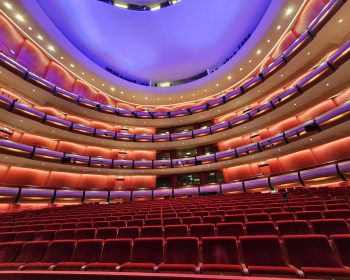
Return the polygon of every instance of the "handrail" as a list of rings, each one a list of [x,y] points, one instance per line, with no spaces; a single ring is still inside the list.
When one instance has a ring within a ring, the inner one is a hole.
[[[114,140],[121,141],[148,142],[179,141],[201,137],[219,132],[225,130],[230,129],[234,126],[237,126],[245,122],[250,121],[270,111],[276,110],[281,105],[293,98],[300,95],[323,79],[337,70],[339,66],[346,62],[350,57],[350,40],[349,40],[339,48],[328,60],[317,67],[310,72],[295,85],[286,90],[276,97],[262,105],[254,109],[249,112],[225,122],[219,124],[215,124],[209,127],[186,132],[161,135],[150,135],[119,133],[106,130],[93,128],[72,122],[44,113],[41,111],[27,106],[4,96],[0,96],[0,107],[9,111],[18,113],[42,123],[89,136]]]
[[[336,118],[338,122],[346,120],[346,116],[350,113],[350,101],[336,107],[319,116],[312,120],[305,122],[283,132],[256,142],[241,146],[234,149],[230,149],[206,155],[202,155],[193,157],[172,159],[168,160],[121,160],[109,158],[105,158],[96,156],[86,156],[73,153],[67,153],[24,144],[6,139],[0,139],[0,149],[4,154],[15,155],[26,158],[52,162],[57,160],[57,163],[79,165],[91,167],[98,167],[115,169],[116,168],[147,169],[172,168],[179,168],[187,166],[193,166],[237,158],[249,155],[252,153],[262,152],[271,148],[279,144],[289,144],[295,137],[299,138],[304,137],[310,133],[323,131],[321,126],[329,123],[332,119]]]
[[[313,39],[320,30],[327,22],[330,18],[332,12],[333,14],[344,4],[344,0],[331,0],[323,9],[320,13],[312,22],[304,33],[278,58],[261,72],[238,88],[207,103],[180,110],[159,112],[153,111],[135,111],[125,110],[103,104],[84,98],[80,97],[76,94],[64,90],[38,75],[33,73],[2,53],[0,52],[0,59],[11,68],[25,79],[45,89],[54,95],[75,103],[82,106],[105,113],[126,117],[156,119],[186,116],[212,109],[217,106],[222,105],[231,100],[245,93],[264,81],[268,78],[281,67],[285,65]]]

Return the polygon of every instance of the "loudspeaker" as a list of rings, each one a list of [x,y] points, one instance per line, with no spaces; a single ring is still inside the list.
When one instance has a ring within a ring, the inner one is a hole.
[[[308,132],[319,131],[320,129],[319,125],[315,123],[309,123],[311,124],[307,124],[305,127],[306,132]]]

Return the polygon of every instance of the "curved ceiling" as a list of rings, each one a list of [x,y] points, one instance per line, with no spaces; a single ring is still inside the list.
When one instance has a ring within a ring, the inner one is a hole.
[[[36,0],[42,9],[63,35],[67,39],[89,59],[104,69],[108,68],[122,77],[135,83],[149,84],[150,81],[173,81],[189,78],[211,69],[221,66],[233,53],[245,38],[254,31],[269,7],[271,0],[223,0],[217,1],[209,0],[205,1],[201,0],[183,1],[169,7],[152,12],[140,13],[136,11],[119,8],[96,0],[84,1],[83,6],[80,1],[72,0]]]

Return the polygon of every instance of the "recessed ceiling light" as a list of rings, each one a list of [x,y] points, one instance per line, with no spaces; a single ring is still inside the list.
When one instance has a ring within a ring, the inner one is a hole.
[[[104,83],[101,84],[104,88],[105,84]]]
[[[34,89],[31,91],[35,92],[37,90]]]
[[[249,60],[249,63],[253,62],[251,61],[253,60]]]
[[[82,71],[82,75],[85,75],[84,71],[83,73]]]
[[[277,28],[277,30],[280,30],[281,29],[281,25],[278,25]]]
[[[240,70],[241,71],[244,69],[241,67]]]
[[[132,97],[133,98],[135,98],[134,94]]]
[[[307,55],[310,55],[310,52],[307,52]]]
[[[23,16],[20,14],[16,14],[15,18],[19,21],[22,22],[24,22],[25,21]]]
[[[148,97],[145,97],[145,100],[148,100]]]
[[[217,82],[216,84],[217,88],[219,85]]]
[[[92,81],[95,81],[94,77],[93,79],[92,77]]]
[[[4,6],[8,9],[12,9],[12,5],[10,3],[6,2],[4,2]]]
[[[49,50],[53,52],[55,51],[55,48],[51,45],[49,45],[48,47],[48,51]]]
[[[285,75],[281,74],[280,73],[280,77],[283,77]]]
[[[329,86],[331,84],[327,83],[326,86]]]
[[[181,99],[183,99],[183,96],[180,96]]]
[[[124,92],[123,91],[120,92],[123,96]]]
[[[116,89],[113,87],[111,87],[111,91],[114,91]]]
[[[195,93],[191,94],[194,96],[195,96]]]
[[[159,5],[157,5],[152,7],[151,6],[150,11],[155,11],[160,10],[161,6]]]
[[[292,14],[294,10],[292,7],[290,7],[286,10],[285,15],[286,16],[288,16]]]
[[[74,68],[74,64],[70,64],[70,67]]]
[[[127,9],[128,7],[128,5],[123,3],[114,3],[114,6],[121,8]]]
[[[37,34],[37,38],[40,40],[43,40],[43,38],[40,34],[38,36]]]
[[[30,26],[27,28],[30,30],[32,30],[32,27]]]
[[[311,138],[308,140],[312,141],[314,139]]]
[[[203,90],[206,92],[207,92],[207,89]]]
[[[256,54],[259,55],[261,54],[261,50],[259,50],[261,49],[257,50]]]
[[[64,60],[64,57],[62,56],[59,58],[62,60]]]
[[[270,43],[272,41],[269,39],[268,38],[267,43]]]
[[[232,79],[231,75],[226,78],[229,80],[231,80]]]
[[[172,100],[171,96],[170,98],[169,96],[169,100]]]
[[[339,19],[338,22],[338,23],[342,23],[343,21],[343,19]]]

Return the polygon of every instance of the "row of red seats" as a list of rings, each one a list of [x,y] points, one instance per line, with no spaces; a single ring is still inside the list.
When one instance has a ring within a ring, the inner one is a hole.
[[[314,211],[286,212],[259,213],[253,214],[224,214],[232,212],[228,211],[214,211],[211,213],[217,215],[200,216],[201,212],[193,216],[190,212],[182,212],[187,215],[181,215],[181,217],[175,217],[147,219],[142,219],[140,214],[139,220],[134,218],[137,216],[126,216],[114,217],[98,218],[98,221],[92,221],[94,218],[70,218],[55,220],[37,220],[18,222],[3,222],[0,228],[0,232],[13,231],[39,230],[48,229],[61,229],[84,228],[114,227],[137,226],[151,226],[164,225],[187,224],[187,225],[203,223],[211,223],[215,224],[223,222],[242,222],[240,223],[259,221],[273,221],[295,219],[305,220],[320,219],[331,219],[335,218],[350,219],[350,209],[346,209],[342,210]],[[241,213],[240,211],[231,213]]]
[[[189,226],[184,224],[161,226],[147,226],[112,227],[69,229],[53,229],[33,231],[6,232],[0,233],[0,242],[21,241],[48,240],[75,239],[88,239],[131,238],[133,239],[141,237],[180,237],[189,236],[196,237],[200,239],[208,236],[235,236],[237,237],[245,235],[276,235],[305,234],[323,234],[329,236],[333,234],[350,234],[350,230],[349,226],[350,220],[338,219],[323,219],[321,220],[313,220],[309,221],[303,220],[284,220],[274,223],[270,221],[240,223],[236,222],[212,224],[193,224]]]
[[[300,277],[312,278],[316,277],[329,278],[350,277],[350,258],[350,235],[332,235],[330,241],[325,235],[306,235],[296,236],[292,235],[284,236],[281,241],[275,236],[263,235],[265,236],[242,236],[238,240],[234,237],[206,237],[202,239],[202,244],[200,248],[198,239],[194,237],[167,238],[166,242],[163,238],[138,238],[133,241],[129,239],[88,240],[45,241],[0,243],[0,270],[18,269],[23,270],[48,270],[123,271],[164,272],[187,273],[224,274],[279,276]]]

